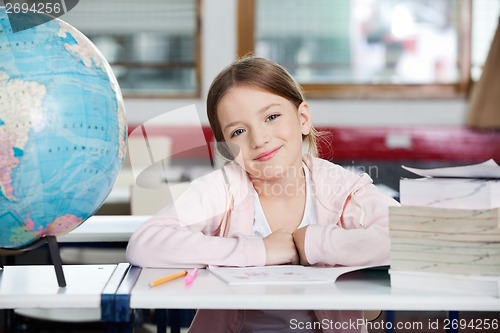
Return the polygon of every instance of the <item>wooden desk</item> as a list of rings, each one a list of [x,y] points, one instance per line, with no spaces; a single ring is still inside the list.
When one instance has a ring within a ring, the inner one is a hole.
[[[47,320],[57,318],[61,321],[70,322],[80,322],[102,320],[123,328],[123,331],[132,332],[129,324],[128,307],[125,311],[117,305],[116,295],[130,268],[128,264],[121,263],[116,265],[65,265],[63,268],[67,283],[66,287],[59,287],[52,265],[6,266],[0,270],[0,310],[14,309],[21,314],[26,314],[30,317]]]
[[[191,286],[185,287],[182,278],[152,288],[148,285],[151,281],[177,271],[179,269],[142,269],[124,264],[112,265],[67,265],[63,267],[67,282],[67,287],[59,289],[52,266],[7,266],[4,270],[0,270],[0,309],[48,309],[63,308],[86,309],[102,309],[102,320],[125,325],[127,331],[131,329],[129,314],[131,309],[273,309],[320,309],[345,310],[349,309],[370,310],[465,311],[500,311],[500,298],[492,297],[476,297],[439,293],[425,293],[418,291],[400,291],[391,289],[387,272],[355,272],[342,277],[334,284],[230,286],[204,269],[200,270],[197,278]]]
[[[394,310],[405,311],[449,311],[449,320],[458,320],[458,311],[500,311],[500,298],[492,297],[476,297],[439,293],[390,289],[389,274],[382,272],[353,272],[339,278],[335,284],[287,285],[275,285],[231,286],[220,280],[206,270],[200,270],[198,277],[191,286],[185,287],[182,278],[153,288],[148,287],[149,282],[179,270],[177,269],[143,269],[130,293],[130,308],[135,309],[248,309],[263,309],[286,310],[300,309],[361,310],[387,310],[387,322],[392,323]],[[449,333],[458,333],[458,328],[450,327]],[[394,332],[390,325],[386,325],[387,332]],[[165,326],[157,331],[166,332]]]
[[[127,242],[132,234],[149,216],[112,215],[106,216],[101,216],[97,215],[91,217],[86,221],[66,235],[58,237],[57,240],[60,243],[74,243],[103,242]]]
[[[500,311],[500,298],[492,297],[476,297],[439,293],[430,293],[415,291],[392,290],[390,286],[389,274],[381,272],[353,272],[342,277],[334,284],[290,285],[274,285],[230,286],[213,275],[206,270],[200,270],[199,275],[191,286],[185,287],[182,278],[153,288],[148,287],[149,282],[163,276],[173,273],[179,269],[143,269],[130,295],[130,308],[135,309],[143,308],[158,309],[170,308],[177,309],[194,309],[198,308],[211,309],[313,309],[350,310],[393,310],[444,311],[450,310],[459,311]]]
[[[53,266],[49,265],[32,265],[30,266],[6,266],[0,272],[0,309],[27,308],[99,308],[101,303],[101,293],[118,265],[76,265],[62,266],[66,277],[67,287],[59,288]]]
[[[114,264],[126,261],[125,250],[127,242],[132,234],[149,216],[132,216],[128,215],[124,216],[111,215],[109,216],[93,216],[75,229],[63,236],[57,237],[60,247],[60,255],[63,263],[68,264]]]

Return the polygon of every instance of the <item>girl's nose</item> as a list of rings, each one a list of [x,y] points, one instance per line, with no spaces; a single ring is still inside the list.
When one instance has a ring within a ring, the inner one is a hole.
[[[257,149],[269,142],[269,135],[265,129],[261,128],[257,129],[253,129],[252,131],[251,138],[251,146],[253,149]]]

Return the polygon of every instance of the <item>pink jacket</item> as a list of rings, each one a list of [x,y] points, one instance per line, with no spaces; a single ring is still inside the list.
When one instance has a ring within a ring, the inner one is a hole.
[[[245,171],[234,162],[224,167],[234,200],[234,206],[224,237],[219,237],[220,225],[228,206],[228,190],[223,172],[219,169],[193,181],[191,185],[175,203],[163,209],[140,227],[132,236],[127,247],[127,259],[131,264],[146,267],[178,267],[215,265],[224,266],[265,266],[266,254],[262,238],[253,235],[254,209],[254,198],[252,185]],[[367,174],[357,175],[328,161],[306,155],[303,160],[311,171],[317,214],[317,224],[308,226],[305,238],[305,254],[310,264],[342,265],[348,266],[388,264],[390,246],[388,222],[388,206],[399,205],[396,201],[378,191]],[[239,311],[223,311],[214,318],[213,310],[198,311],[190,332],[210,332],[236,332],[244,315]],[[319,320],[324,318],[339,320],[344,316],[361,318],[361,311],[316,311]],[[234,331],[229,328],[230,323],[234,324]],[[224,316],[224,320],[212,320]]]

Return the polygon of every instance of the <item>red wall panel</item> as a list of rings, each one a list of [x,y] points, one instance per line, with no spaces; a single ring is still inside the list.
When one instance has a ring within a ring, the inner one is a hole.
[[[500,131],[480,131],[459,127],[330,127],[318,129],[324,133],[319,145],[321,156],[328,159],[343,160],[370,160],[393,161],[408,160],[421,161],[464,162],[480,162],[490,158],[500,162]],[[189,146],[189,138],[200,132],[200,127],[187,127],[163,126],[154,128],[148,127],[148,133],[169,136],[173,141],[173,158],[182,159],[206,159],[208,146],[197,149],[185,150]],[[214,139],[210,128],[206,126],[201,129],[208,143]],[[129,125],[129,132],[133,130],[137,125]]]

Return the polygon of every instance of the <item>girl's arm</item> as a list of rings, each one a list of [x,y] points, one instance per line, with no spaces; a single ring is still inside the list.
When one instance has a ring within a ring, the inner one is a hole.
[[[129,241],[127,249],[127,259],[131,264],[146,267],[181,267],[215,265],[230,266],[260,266],[265,264],[266,252],[263,240],[257,237],[238,234],[231,237],[225,237],[213,236],[222,218],[225,207],[225,194],[222,179],[215,181],[209,177],[196,180],[191,185],[175,203],[165,208],[142,225],[134,233]]]
[[[388,207],[400,205],[397,201],[383,194],[372,184],[367,184],[357,191],[351,194],[344,206],[340,222],[323,225],[309,225],[307,229],[293,235],[296,242],[299,246],[298,250],[301,255],[301,262],[312,264],[322,264],[352,266],[388,264],[389,260],[390,246],[388,215]],[[303,234],[302,248],[300,249],[300,238]]]

